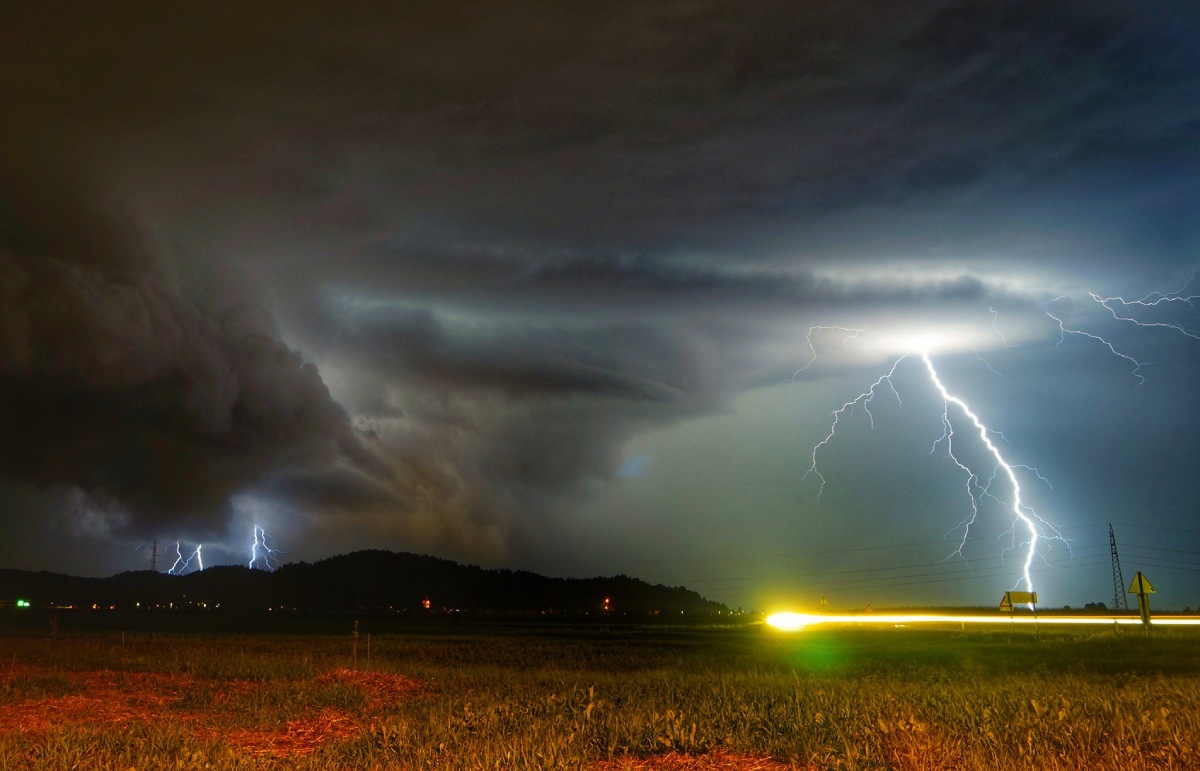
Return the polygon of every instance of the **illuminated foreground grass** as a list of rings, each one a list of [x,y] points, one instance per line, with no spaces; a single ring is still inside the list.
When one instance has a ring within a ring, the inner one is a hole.
[[[923,769],[1119,769],[1200,767],[1200,634],[1190,629],[1158,630],[1150,641],[1136,634],[1082,629],[1041,633],[896,629],[813,630],[790,636],[760,626],[747,629],[481,629],[451,633],[373,636],[368,663],[365,636],[359,637],[356,668],[351,637],[95,635],[50,641],[28,637],[0,637],[0,769],[159,768],[732,768],[739,761],[756,768]]]

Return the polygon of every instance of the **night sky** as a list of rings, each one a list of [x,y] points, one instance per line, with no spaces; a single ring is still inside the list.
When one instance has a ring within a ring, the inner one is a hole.
[[[694,589],[727,605],[758,609],[948,604],[994,605],[1020,582],[1027,530],[1013,526],[1012,487],[957,404],[949,404],[956,464],[944,439],[943,403],[921,358],[925,350],[948,392],[971,407],[1020,481],[1025,511],[1045,519],[1033,576],[1044,607],[1113,601],[1107,524],[1115,528],[1126,586],[1138,568],[1157,586],[1156,608],[1200,607],[1200,412],[1200,6],[1192,2],[538,3],[495,3],[79,4],[5,3],[0,18],[0,566],[97,576],[146,567],[156,541],[159,571],[203,543],[203,564],[246,563],[256,524],[285,563],[376,547],[561,576],[625,575]]]

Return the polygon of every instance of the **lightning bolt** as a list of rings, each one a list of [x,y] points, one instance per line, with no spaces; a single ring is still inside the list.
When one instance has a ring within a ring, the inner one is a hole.
[[[834,439],[842,417],[861,404],[868,417],[872,428],[874,428],[874,422],[873,415],[870,410],[870,403],[874,398],[877,390],[882,384],[886,383],[896,398],[898,402],[903,403],[891,379],[900,363],[907,358],[909,354],[905,354],[894,361],[889,371],[877,379],[866,391],[844,404],[833,412],[833,419],[828,435],[815,445],[812,452],[811,464],[802,479],[806,479],[811,475],[815,475],[820,481],[817,497],[818,502],[826,484],[826,479],[820,472],[818,468],[818,454],[822,448]]]
[[[1131,323],[1140,327],[1169,329],[1196,340],[1200,340],[1200,329],[1197,329],[1197,317],[1193,316],[1189,324],[1143,320],[1123,313],[1149,312],[1151,308],[1161,311],[1182,311],[1194,314],[1199,310],[1200,294],[1186,294],[1200,272],[1199,268],[1176,290],[1165,292],[1153,292],[1138,300],[1128,300],[1119,296],[1104,297],[1089,291],[1090,298],[1110,313],[1114,320]],[[1121,312],[1114,306],[1120,306]]]
[[[1038,553],[1039,542],[1043,540],[1059,540],[1067,543],[1054,525],[1040,517],[1023,499],[1017,469],[1030,470],[1040,479],[1045,479],[1033,468],[1009,462],[993,440],[993,436],[1004,436],[988,428],[964,399],[951,393],[941,379],[928,352],[923,350],[916,353],[909,351],[895,359],[888,370],[871,384],[867,389],[835,410],[829,432],[813,448],[810,465],[803,478],[814,476],[820,480],[817,496],[818,502],[826,484],[826,480],[819,470],[818,457],[821,450],[836,438],[841,421],[861,406],[874,429],[874,416],[871,411],[871,403],[885,384],[900,405],[904,403],[892,380],[902,363],[915,356],[921,359],[932,385],[942,399],[942,436],[934,442],[931,452],[944,445],[949,458],[966,476],[966,486],[972,513],[959,525],[963,530],[962,542],[955,554],[961,557],[972,526],[978,518],[980,498],[986,496],[1001,503],[1011,513],[1014,547],[1024,547],[1021,576],[1013,587],[1018,589],[1023,581],[1027,591],[1034,591],[1031,570]],[[961,413],[974,429],[980,442],[995,463],[987,481],[983,482],[979,473],[963,462],[955,451],[956,422],[960,419],[953,412]],[[993,490],[993,484],[998,475],[1008,481],[1009,493],[1003,500]],[[1018,528],[1024,532],[1023,540],[1016,544]]]
[[[171,568],[166,571],[168,574],[177,575],[182,575],[189,572],[204,570],[201,555],[202,544],[198,545],[195,550],[186,558],[182,555],[181,544],[178,540],[175,545],[176,548],[177,558]],[[190,565],[193,559],[197,564],[194,568]]]
[[[272,571],[279,567],[275,556],[279,552],[267,545],[267,539],[272,537],[256,524],[253,528],[253,540],[251,548],[251,558],[248,564],[249,569],[258,569]]]
[[[1121,315],[1113,305],[1119,303],[1125,310],[1136,306],[1149,307],[1154,307],[1173,302],[1183,303],[1194,309],[1200,296],[1182,297],[1161,297],[1154,301],[1150,302],[1143,300],[1129,301],[1119,297],[1102,297],[1094,293],[1089,293],[1093,301],[1106,309],[1116,321],[1128,322],[1140,327],[1149,328],[1161,328],[1170,329],[1193,339],[1200,340],[1200,330],[1193,329],[1185,325],[1166,322],[1145,321],[1134,317]]]
[[[817,352],[813,342],[813,334],[817,331],[839,331],[843,333],[843,347],[847,347],[848,343],[867,330],[831,325],[817,325],[809,328],[805,338],[810,354],[809,360],[793,374],[792,381],[817,360]]]
[[[1050,311],[1049,306],[1066,298],[1065,294],[1053,299],[1044,309],[1045,314],[1059,325],[1060,336],[1058,346],[1065,342],[1067,334],[1084,337],[1096,341],[1106,348],[1114,355],[1129,362],[1132,366],[1132,374],[1137,380],[1138,385],[1145,383],[1145,377],[1139,372],[1145,364],[1130,355],[1118,350],[1111,342],[1102,336],[1081,330],[1067,327],[1063,319],[1055,315]],[[1100,299],[1093,293],[1092,298]]]
[[[1110,314],[1114,321],[1125,323],[1144,329],[1170,330],[1194,340],[1200,340],[1200,295],[1188,290],[1195,283],[1199,268],[1176,290],[1151,292],[1140,299],[1132,300],[1119,296],[1103,296],[1094,292],[1088,292],[1090,299]],[[1138,386],[1146,381],[1140,369],[1148,364],[1117,348],[1111,341],[1100,335],[1067,326],[1063,319],[1051,312],[1050,305],[1065,300],[1066,294],[1052,299],[1044,309],[1046,314],[1058,324],[1060,335],[1059,344],[1063,343],[1067,335],[1075,335],[1091,339],[1102,345],[1112,354],[1130,363]],[[1140,318],[1137,314],[1155,313],[1182,312],[1191,314],[1191,319],[1185,323]]]
[[[950,405],[956,406],[967,418],[976,430],[982,444],[996,462],[995,470],[987,485],[982,486],[980,494],[995,498],[991,492],[991,481],[1001,470],[1009,482],[1011,490],[1010,498],[1003,502],[1014,517],[1014,529],[1018,522],[1023,526],[1027,534],[1027,540],[1021,545],[1026,547],[1022,575],[1027,591],[1034,591],[1031,570],[1032,564],[1037,554],[1037,541],[1048,536],[1043,534],[1043,527],[1050,532],[1049,537],[1067,543],[1054,525],[1041,518],[1022,499],[1020,482],[1014,469],[1030,467],[1017,466],[1007,461],[991,438],[992,432],[964,400],[950,393],[941,380],[928,353],[923,351],[921,357],[925,364],[931,381],[943,400],[942,418],[944,430],[943,436],[949,457],[961,469],[968,475],[968,490],[978,483],[978,476],[953,453],[954,424],[950,416]],[[960,556],[969,534],[969,529],[978,513],[978,497],[971,493],[973,514],[964,527],[963,539],[958,550]],[[1034,469],[1029,469],[1041,479],[1041,474]],[[1020,586],[1019,580],[1013,589]],[[942,439],[935,443],[935,449]]]
[[[992,317],[991,328],[994,333],[1001,341],[1003,347],[1007,348],[1016,347],[1009,344],[1003,333],[998,329],[999,313],[993,307],[989,307],[989,313]]]
[[[819,503],[827,481],[818,466],[820,451],[835,440],[842,422],[861,407],[874,429],[872,403],[885,384],[899,404],[904,404],[892,380],[899,367],[910,358],[920,358],[930,382],[942,400],[942,435],[932,444],[931,453],[941,448],[964,475],[971,512],[952,532],[962,529],[962,540],[952,556],[964,557],[963,550],[980,513],[980,502],[986,497],[1003,506],[1012,516],[1013,549],[1023,549],[1021,576],[1013,587],[1034,591],[1031,570],[1043,542],[1052,540],[1071,545],[1054,524],[1042,518],[1024,499],[1018,471],[1030,473],[1049,486],[1049,482],[1033,467],[1009,461],[995,440],[1005,436],[989,428],[965,400],[945,387],[926,345],[915,346],[892,361],[889,368],[864,391],[834,410],[828,433],[813,447],[810,464],[803,479],[815,476],[819,481],[816,499]],[[1108,312],[1113,321],[1155,331],[1169,331],[1200,341],[1200,292],[1195,289],[1200,272],[1197,268],[1176,290],[1152,292],[1137,300],[1088,292],[1091,301]],[[1071,336],[1093,342],[1128,364],[1137,386],[1147,382],[1141,370],[1149,365],[1101,334],[1069,325],[1056,306],[1068,297],[1061,294],[1043,305],[1042,311],[1058,325],[1060,346]],[[965,426],[995,463],[986,479],[956,452],[956,424]],[[850,327],[818,325],[810,327],[805,336],[810,358],[792,375],[793,382],[818,359],[813,336],[819,332],[841,332],[843,348],[867,330]],[[1005,348],[1013,347],[998,327],[999,313],[990,307],[991,329]],[[1000,375],[976,350],[975,355],[991,372]],[[1001,494],[996,488],[999,480],[1006,492]]]

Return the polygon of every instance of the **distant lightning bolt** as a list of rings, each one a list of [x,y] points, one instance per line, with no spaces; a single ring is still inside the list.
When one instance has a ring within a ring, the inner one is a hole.
[[[177,569],[181,568],[185,563],[185,562],[180,549],[180,543],[177,541],[175,545],[177,554],[177,558],[173,565],[166,572],[169,574],[176,574]]]
[[[1130,323],[1143,328],[1163,328],[1173,330],[1190,338],[1200,340],[1200,331],[1186,325],[1164,322],[1142,320],[1131,316],[1121,315],[1113,305],[1120,305],[1127,312],[1132,312],[1138,309],[1186,306],[1190,310],[1197,310],[1197,304],[1200,300],[1200,295],[1184,295],[1183,293],[1196,277],[1194,272],[1192,276],[1178,291],[1164,293],[1155,292],[1139,300],[1127,300],[1118,296],[1105,297],[1089,292],[1091,299],[1109,312],[1115,320]]]
[[[991,365],[989,361],[983,358],[978,352],[977,348],[973,344],[972,349],[977,360],[984,365],[987,369],[998,377],[1008,380],[1007,377],[999,372]]]
[[[844,348],[850,341],[867,330],[831,325],[817,325],[809,328],[805,338],[810,354],[809,360],[792,375],[793,380],[815,362],[817,358],[817,352],[813,342],[813,334],[817,331],[838,331],[844,333],[843,342]]]
[[[1081,330],[1067,327],[1062,319],[1052,313],[1047,306],[1044,310],[1045,314],[1057,323],[1060,331],[1059,345],[1063,344],[1067,334],[1080,336],[1092,339],[1108,349],[1112,354],[1129,362],[1132,366],[1132,374],[1137,380],[1139,385],[1145,383],[1145,378],[1139,371],[1145,364],[1130,355],[1118,350],[1110,341],[1101,336]],[[1066,295],[1061,295],[1050,302],[1054,303],[1066,298]]]
[[[999,312],[992,307],[989,307],[989,313],[992,317],[991,328],[994,333],[998,336],[1002,344],[1006,348],[1016,347],[1009,344],[1003,333],[998,329]]]
[[[248,565],[249,569],[258,569],[273,571],[279,566],[275,556],[278,552],[267,545],[267,539],[271,537],[258,525],[253,526],[253,540],[251,548],[251,557]]]
[[[1004,348],[1018,347],[1010,344],[998,327],[999,313],[993,307],[989,307],[989,313],[992,319],[991,324],[991,328],[993,332],[1000,340]],[[986,368],[994,374],[1004,379],[1009,379],[996,370],[989,362],[980,355],[976,346],[972,345],[972,349],[977,360],[981,362]]]
[[[907,358],[909,354],[905,354],[897,359],[892,365],[889,371],[876,380],[867,390],[843,405],[833,412],[833,419],[828,435],[814,446],[811,458],[811,464],[804,476],[804,480],[814,474],[820,481],[817,497],[818,502],[826,484],[826,479],[820,472],[818,468],[818,454],[822,448],[834,439],[841,419],[848,411],[852,412],[855,407],[861,404],[869,419],[872,429],[874,425],[874,417],[870,410],[870,403],[874,398],[877,388],[886,383],[901,405],[902,401],[891,379],[900,363]]]
[[[178,540],[175,545],[177,558],[171,568],[166,571],[168,574],[177,575],[182,575],[189,572],[203,570],[203,566],[201,553],[202,545],[197,545],[196,549],[186,558],[182,555],[181,548],[181,544]],[[196,566],[192,568],[191,561],[196,560]]]
[[[1200,340],[1200,330],[1194,317],[1188,324],[1141,318],[1134,314],[1150,312],[1154,310],[1180,310],[1200,312],[1200,294],[1188,293],[1188,289],[1196,280],[1198,271],[1194,271],[1178,290],[1164,292],[1153,292],[1136,301],[1117,296],[1103,296],[1094,292],[1087,292],[1092,301],[1107,311],[1115,321],[1126,323],[1145,329],[1160,329],[1173,331],[1194,340]],[[1148,364],[1119,349],[1107,338],[1084,330],[1067,327],[1063,319],[1053,314],[1049,309],[1049,305],[1065,299],[1064,295],[1053,299],[1045,309],[1046,315],[1057,323],[1060,331],[1060,345],[1068,334],[1089,338],[1106,347],[1110,353],[1127,361],[1132,365],[1132,373],[1140,385],[1146,381],[1140,370]]]
[[[1200,268],[1196,268],[1178,289],[1164,292],[1160,291],[1154,291],[1135,301],[1127,301],[1119,297],[1109,298],[1127,305],[1155,306],[1165,302],[1182,302],[1194,308],[1196,300],[1200,300],[1200,295],[1195,294],[1189,295],[1184,294],[1195,281],[1200,273]]]

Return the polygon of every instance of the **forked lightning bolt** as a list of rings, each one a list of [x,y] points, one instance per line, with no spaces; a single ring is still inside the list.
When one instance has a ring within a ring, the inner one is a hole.
[[[279,567],[275,556],[278,551],[268,546],[267,539],[272,538],[259,525],[253,525],[253,539],[251,549],[251,557],[248,564],[248,568],[272,571]]]
[[[963,539],[956,553],[960,555],[979,512],[979,500],[984,496],[997,500],[1009,510],[1013,518],[1013,538],[1017,539],[1017,527],[1023,529],[1025,536],[1019,545],[1025,549],[1021,577],[1013,588],[1018,588],[1023,580],[1027,591],[1034,591],[1031,568],[1038,551],[1039,541],[1045,539],[1064,540],[1054,525],[1041,518],[1024,502],[1016,468],[1029,468],[1014,464],[1006,459],[993,439],[994,434],[962,398],[950,393],[942,381],[927,351],[921,350],[919,354],[933,386],[941,397],[943,406],[942,414],[943,434],[934,444],[933,450],[944,444],[949,458],[967,477],[967,490],[972,512],[960,525],[963,529]],[[841,420],[860,405],[874,428],[874,416],[869,408],[880,388],[886,384],[899,403],[903,403],[892,379],[900,365],[915,354],[908,352],[894,360],[888,371],[871,384],[868,389],[833,412],[833,421],[827,435],[813,447],[810,466],[804,478],[814,474],[819,480],[818,501],[827,481],[818,469],[818,456],[822,448],[834,440]],[[974,428],[980,442],[996,463],[986,483],[982,482],[980,476],[955,453],[955,419],[952,415],[952,407],[964,415]],[[1008,483],[1011,492],[1002,500],[992,489],[993,481],[1001,473]]]
[[[1120,296],[1103,296],[1094,292],[1087,292],[1092,301],[1107,311],[1115,321],[1127,323],[1145,329],[1171,330],[1194,340],[1200,340],[1200,295],[1189,289],[1195,282],[1200,270],[1196,270],[1176,291],[1154,292],[1134,301]],[[1064,320],[1050,311],[1050,306],[1067,298],[1065,294],[1051,300],[1045,308],[1046,315],[1058,324],[1061,344],[1068,334],[1089,338],[1107,348],[1110,353],[1132,364],[1132,373],[1140,386],[1146,380],[1139,370],[1148,364],[1119,349],[1109,340],[1101,335],[1079,329],[1067,327]],[[1186,323],[1140,318],[1136,314],[1149,315],[1156,314],[1161,315],[1181,312],[1192,316]]]
[[[167,573],[174,575],[181,575],[188,572],[203,570],[203,566],[201,552],[202,545],[197,545],[196,549],[186,558],[182,555],[180,542],[178,540],[175,545],[177,555],[177,559]],[[194,568],[191,564],[193,559],[197,563]]]
[[[1132,366],[1132,374],[1137,380],[1138,385],[1145,383],[1145,378],[1140,371],[1144,364],[1132,356],[1120,351],[1108,340],[1102,336],[1081,330],[1067,327],[1063,319],[1053,314],[1047,305],[1045,309],[1046,315],[1058,324],[1060,335],[1058,344],[1062,344],[1068,334],[1088,338],[1095,341],[1108,349],[1110,353],[1129,362]],[[1066,298],[1066,294],[1053,299],[1050,304],[1058,302]],[[1097,295],[1092,295],[1095,299]]]
[[[1185,305],[1190,309],[1196,309],[1196,304],[1200,296],[1182,296],[1172,295],[1160,296],[1151,301],[1145,300],[1129,301],[1119,297],[1102,297],[1094,293],[1089,293],[1093,301],[1108,310],[1115,320],[1132,323],[1137,326],[1148,328],[1161,328],[1173,330],[1193,339],[1200,340],[1200,331],[1185,325],[1166,322],[1141,320],[1132,316],[1121,315],[1114,306],[1120,304],[1128,312],[1139,306],[1143,308],[1159,307],[1173,303]]]
[[[921,355],[933,384],[943,399],[943,412],[942,417],[946,444],[949,456],[958,467],[968,474],[968,485],[977,484],[978,476],[957,458],[953,450],[953,424],[948,408],[953,404],[966,416],[977,431],[980,441],[996,461],[996,471],[1003,471],[1011,487],[1011,496],[1005,504],[1014,517],[1014,526],[1018,521],[1023,525],[1029,539],[1022,544],[1026,549],[1022,573],[1028,591],[1034,591],[1031,573],[1032,564],[1037,552],[1038,541],[1045,536],[1041,529],[1048,529],[1051,538],[1065,541],[1054,525],[1041,518],[1022,499],[1020,483],[1012,464],[1005,459],[991,437],[992,433],[970,407],[960,398],[951,394],[942,382],[927,351]],[[960,555],[975,518],[973,515],[964,526],[963,541],[958,549]],[[990,491],[991,481],[981,488],[983,494],[995,498]],[[978,513],[977,498],[972,492],[971,497],[974,514]]]
[[[892,380],[897,370],[909,358],[920,356],[931,383],[941,397],[943,433],[934,443],[931,452],[943,445],[949,458],[964,473],[971,512],[960,525],[964,535],[956,553],[961,556],[970,532],[980,513],[979,503],[985,497],[1000,502],[1012,515],[1014,545],[1025,549],[1021,576],[1014,589],[1024,583],[1027,591],[1034,591],[1031,570],[1041,542],[1047,540],[1066,541],[1055,526],[1042,518],[1024,501],[1017,469],[1034,473],[1040,481],[1047,482],[1036,469],[1008,461],[993,439],[1002,435],[990,429],[964,399],[950,392],[941,379],[927,350],[921,348],[916,354],[911,350],[893,360],[889,369],[860,394],[835,410],[828,433],[813,447],[810,465],[804,477],[815,476],[819,481],[817,500],[821,497],[827,481],[818,468],[818,457],[822,449],[834,440],[843,419],[861,406],[874,428],[871,403],[885,383],[899,404],[904,404]],[[1198,268],[1177,290],[1151,293],[1137,300],[1088,292],[1091,300],[1110,314],[1115,321],[1151,330],[1168,330],[1200,341],[1200,295],[1193,286],[1200,275]],[[1138,386],[1147,381],[1141,369],[1148,365],[1100,334],[1069,326],[1055,306],[1068,298],[1064,294],[1043,305],[1044,313],[1058,325],[1060,346],[1069,335],[1092,341],[1127,363]],[[981,445],[996,463],[986,480],[960,458],[955,449],[955,421],[964,418],[970,423]],[[805,340],[810,353],[808,361],[792,375],[794,381],[817,360],[817,352],[813,339],[818,331],[841,333],[844,347],[867,331],[858,328],[818,325],[809,328]],[[998,311],[989,307],[992,318],[991,328],[1006,348],[1014,347],[998,329]],[[1009,492],[1003,497],[992,489],[997,479],[1003,479]],[[976,352],[976,356],[994,373],[994,369]],[[1024,532],[1023,540],[1017,544],[1019,530]]]
[[[1115,320],[1130,323],[1143,328],[1169,329],[1193,339],[1200,340],[1200,329],[1196,329],[1198,320],[1195,314],[1200,310],[1200,294],[1188,293],[1200,270],[1196,270],[1177,290],[1166,292],[1153,292],[1138,300],[1128,300],[1119,296],[1104,297],[1089,291],[1090,298],[1110,313]],[[1146,320],[1122,313],[1151,313],[1156,312],[1183,312],[1193,315],[1188,324]],[[1121,312],[1115,306],[1121,306]]]
[[[814,446],[811,458],[811,464],[804,477],[806,479],[811,475],[815,475],[820,481],[817,496],[818,502],[823,492],[826,484],[826,480],[819,470],[817,458],[819,451],[835,438],[838,426],[843,416],[861,404],[869,419],[872,429],[874,425],[874,417],[870,410],[870,403],[874,398],[876,391],[882,384],[886,383],[896,398],[898,402],[902,403],[899,394],[892,383],[891,379],[900,363],[906,359],[909,354],[905,354],[895,361],[888,372],[880,377],[871,385],[869,389],[852,400],[845,403],[839,408],[833,412],[833,420],[828,435]]]

